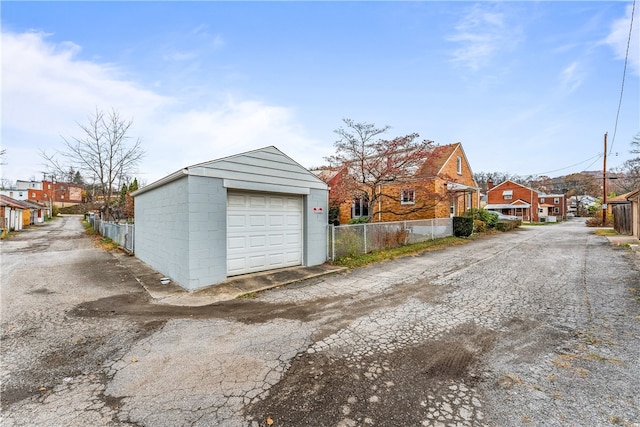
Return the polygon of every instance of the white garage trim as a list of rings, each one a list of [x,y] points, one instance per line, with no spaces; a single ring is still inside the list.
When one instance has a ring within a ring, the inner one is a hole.
[[[227,194],[227,276],[231,276],[287,267],[301,265],[303,258],[303,196],[271,193],[230,191]]]
[[[223,182],[223,186],[228,189],[243,190],[266,192],[280,193],[295,194],[306,195],[310,194],[310,189],[308,188],[290,186],[271,184],[256,182],[251,182],[234,180],[224,179]]]

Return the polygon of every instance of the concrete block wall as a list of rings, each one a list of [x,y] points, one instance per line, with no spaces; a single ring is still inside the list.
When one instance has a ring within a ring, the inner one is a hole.
[[[193,290],[226,280],[227,268],[226,239],[226,216],[227,190],[223,186],[223,179],[194,176],[189,176],[189,198],[188,202],[189,244],[189,278],[188,282],[181,283],[186,289]]]
[[[188,283],[189,279],[189,239],[188,208],[188,178],[185,177],[135,197],[135,218],[136,229],[135,236],[135,252],[137,257],[159,272],[169,277],[177,283],[182,284]]]
[[[311,266],[323,264],[327,258],[327,238],[328,216],[328,191],[324,190],[311,189],[309,194],[305,199],[305,217],[304,256],[304,265]],[[314,213],[313,207],[322,207],[322,214]]]

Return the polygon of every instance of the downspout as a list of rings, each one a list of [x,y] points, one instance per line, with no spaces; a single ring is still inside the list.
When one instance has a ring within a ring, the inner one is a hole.
[[[381,184],[379,184],[378,187],[379,196],[378,199],[378,221],[381,222]]]

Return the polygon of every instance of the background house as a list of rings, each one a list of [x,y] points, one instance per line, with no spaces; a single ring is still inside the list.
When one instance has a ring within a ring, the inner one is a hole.
[[[585,216],[589,215],[597,204],[599,199],[589,195],[575,195],[567,198],[567,214],[572,214],[578,216]]]
[[[489,189],[487,193],[487,204],[484,209],[500,212],[506,215],[513,215],[518,217],[525,221],[531,222],[554,221],[558,218],[565,218],[567,206],[564,194],[545,194],[531,188],[510,180],[507,180],[495,186],[489,181]]]
[[[24,200],[20,200],[14,199],[3,194],[0,194],[0,228],[10,231],[18,231],[30,225],[34,225],[44,221],[44,207],[35,203]]]
[[[375,203],[370,203],[371,195],[361,192],[357,197],[345,191],[341,183],[349,172],[347,168],[325,168],[317,174],[330,185],[330,200],[339,203],[339,222],[343,225],[360,218],[368,219],[372,222],[382,222],[442,218],[463,214],[469,209],[479,207],[479,190],[461,143],[433,147],[419,167],[414,170],[406,170],[405,174],[391,178],[375,187]]]
[[[272,146],[187,167],[132,193],[135,200],[135,251],[138,258],[187,289],[192,290],[224,281],[229,276],[299,265],[310,266],[325,263],[327,254],[327,238],[328,188],[326,183]]]

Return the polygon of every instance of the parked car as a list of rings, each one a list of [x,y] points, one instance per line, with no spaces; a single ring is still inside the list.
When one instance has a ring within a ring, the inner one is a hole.
[[[520,218],[516,216],[510,215],[506,215],[499,212],[491,211],[490,212],[490,213],[497,216],[498,220],[519,220]]]

